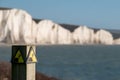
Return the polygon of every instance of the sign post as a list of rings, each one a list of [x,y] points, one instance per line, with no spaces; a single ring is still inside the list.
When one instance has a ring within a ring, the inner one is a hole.
[[[36,50],[35,46],[31,46],[21,45],[13,45],[12,48],[12,56],[11,60],[12,66],[12,80],[35,80],[36,68],[36,61],[37,63],[36,55]]]

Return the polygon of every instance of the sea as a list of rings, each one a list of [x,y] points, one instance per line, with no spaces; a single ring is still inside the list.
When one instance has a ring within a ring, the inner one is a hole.
[[[36,67],[37,71],[42,73],[50,77],[55,77],[59,79],[60,80],[120,80],[120,45],[39,45],[41,46],[36,46],[36,54],[38,62],[36,63]],[[9,46],[1,46],[0,49],[0,61],[6,61],[10,62],[11,58],[11,47]]]

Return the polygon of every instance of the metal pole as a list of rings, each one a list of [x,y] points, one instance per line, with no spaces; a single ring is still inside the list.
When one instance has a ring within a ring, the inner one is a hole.
[[[37,63],[36,55],[36,51],[35,46],[31,46],[21,45],[13,45],[12,48],[12,56],[11,60],[12,66],[12,80],[35,80],[36,68],[36,61]]]

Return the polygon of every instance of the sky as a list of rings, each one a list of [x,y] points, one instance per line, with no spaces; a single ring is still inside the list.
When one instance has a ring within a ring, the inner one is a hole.
[[[61,23],[69,24],[80,25],[85,25],[89,27],[96,28],[114,29],[120,29],[120,0],[0,0],[0,7],[5,7],[21,9],[26,10],[33,18],[42,19],[48,19],[54,21],[52,22]]]

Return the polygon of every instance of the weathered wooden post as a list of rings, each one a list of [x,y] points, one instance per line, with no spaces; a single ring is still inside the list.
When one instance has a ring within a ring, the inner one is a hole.
[[[35,46],[20,45],[13,45],[12,48],[12,56],[11,60],[12,66],[12,80],[35,80],[36,68],[36,61],[37,63],[36,54],[36,50]]]

